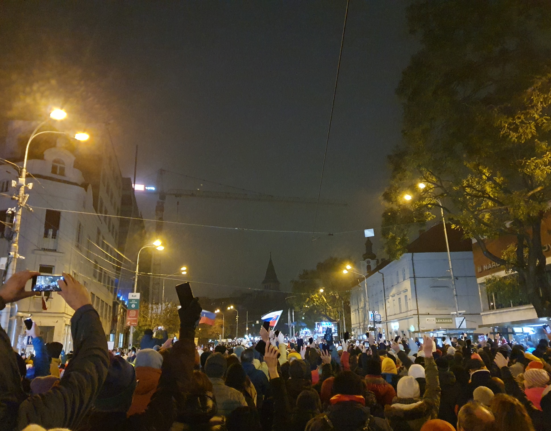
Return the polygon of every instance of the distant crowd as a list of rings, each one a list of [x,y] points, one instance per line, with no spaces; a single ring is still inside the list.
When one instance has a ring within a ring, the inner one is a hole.
[[[27,357],[13,350],[5,330],[0,330],[0,430],[35,430],[64,428],[75,431],[139,430],[318,431],[332,430],[411,431],[551,431],[551,349],[547,338],[528,348],[497,337],[474,342],[468,337],[437,340],[426,336],[421,339],[365,340],[335,339],[330,330],[322,337],[286,340],[282,333],[263,327],[255,345],[194,346],[195,331],[201,314],[201,306],[196,298],[179,310],[180,328],[176,342],[160,327],[146,331],[138,347],[126,351],[109,351],[98,313],[93,309],[87,289],[68,274],[64,274],[60,294],[75,312],[71,322],[74,351],[66,354],[59,342],[45,344],[36,323],[26,332],[33,345],[32,354]],[[13,275],[0,289],[0,304],[14,302],[33,294],[23,290],[33,274],[27,271]]]

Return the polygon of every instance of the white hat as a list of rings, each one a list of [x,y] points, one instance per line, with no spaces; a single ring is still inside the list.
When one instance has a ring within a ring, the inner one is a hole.
[[[398,398],[420,398],[420,389],[419,385],[417,381],[414,377],[410,376],[406,376],[401,378],[398,382],[397,389],[397,394]]]
[[[455,355],[456,351],[456,349],[452,346],[450,346],[447,350],[447,355],[453,355],[451,356]]]
[[[414,365],[411,365],[408,371],[408,375],[413,377],[417,379],[418,378],[425,378],[425,370],[421,365],[417,364],[412,364]]]

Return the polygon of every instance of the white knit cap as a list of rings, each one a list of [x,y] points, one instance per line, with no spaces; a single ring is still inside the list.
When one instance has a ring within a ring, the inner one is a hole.
[[[401,378],[398,382],[397,389],[397,394],[398,398],[420,398],[420,390],[419,385],[415,378],[411,376],[406,376]]]
[[[451,356],[455,355],[456,351],[456,349],[452,346],[450,346],[447,350],[447,355],[453,355]]]
[[[408,371],[408,375],[413,377],[417,379],[418,378],[425,378],[425,369],[419,364],[415,364],[411,365]]]
[[[525,387],[528,389],[530,388],[541,387],[546,387],[549,382],[549,375],[546,370],[540,369],[530,369],[524,372]]]

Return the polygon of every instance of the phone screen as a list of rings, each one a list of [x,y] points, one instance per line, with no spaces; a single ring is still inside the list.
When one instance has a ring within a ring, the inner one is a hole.
[[[25,325],[28,331],[29,330],[32,328],[33,323],[32,319],[28,318],[29,319],[25,319],[24,322]]]
[[[544,325],[543,327],[544,331],[548,334],[551,334],[551,327],[550,329],[549,325]]]
[[[32,292],[42,292],[61,291],[61,289],[58,285],[58,280],[63,280],[63,275],[52,275],[46,274],[48,275],[39,275],[32,278]]]

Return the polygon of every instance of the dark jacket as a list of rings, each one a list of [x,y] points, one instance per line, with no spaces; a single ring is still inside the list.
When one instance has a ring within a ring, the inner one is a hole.
[[[419,431],[425,422],[431,419],[435,419],[438,415],[440,400],[440,390],[437,367],[433,358],[425,358],[426,385],[426,389],[422,399],[404,399],[396,398],[392,405],[385,407],[385,416],[388,420],[393,431]]]
[[[303,390],[312,388],[311,382],[306,379],[296,379],[290,378],[292,379],[286,380],[286,388],[289,400],[290,405],[294,407],[296,405],[296,401],[298,397]]]
[[[2,430],[22,429],[33,423],[47,428],[67,428],[74,429],[91,407],[107,375],[109,363],[106,338],[98,314],[90,304],[77,309],[71,320],[71,329],[75,352],[73,358],[67,367],[59,385],[42,395],[36,395],[25,399],[15,358],[9,339],[4,331],[0,329],[0,422]]]
[[[461,386],[457,381],[455,376],[451,371],[439,369],[439,379],[441,390],[440,408],[439,409],[438,418],[449,423],[455,427],[457,423],[457,417],[455,413],[455,406],[458,404],[458,400],[461,393]]]
[[[156,346],[161,346],[166,342],[168,338],[168,334],[166,330],[160,332],[163,334],[161,339],[155,338],[154,339],[152,334],[145,334],[142,338],[140,342],[140,349],[153,348]]]
[[[178,420],[179,416],[189,417],[189,399],[187,395],[191,385],[195,356],[194,331],[189,329],[185,331],[180,329],[180,338],[164,357],[161,376],[157,390],[153,395],[149,404],[144,412],[127,417],[126,412],[93,412],[87,418],[86,423],[77,431],[104,431],[108,430],[127,431],[157,431],[170,430],[174,422]]]
[[[282,378],[275,378],[270,381],[271,388],[274,398],[274,415],[272,429],[274,431],[278,431],[282,430],[289,431],[304,431],[307,423],[319,413],[319,412],[299,410],[290,406],[285,383]]]
[[[246,362],[242,362],[242,366],[245,372],[251,381],[255,388],[257,393],[257,404],[258,408],[261,408],[263,400],[269,395],[270,385],[266,375],[264,372],[255,368],[254,364]]]
[[[50,375],[50,362],[46,347],[42,337],[37,337],[32,340],[33,347],[35,354],[33,361],[34,377],[46,376]]]
[[[332,430],[339,431],[350,431],[363,430],[367,424],[370,431],[392,431],[387,421],[383,419],[372,416],[369,409],[358,403],[350,401],[345,402],[341,402],[331,405],[325,413],[317,416],[309,421],[304,431],[328,431]]]
[[[458,411],[465,404],[469,401],[473,399],[473,394],[474,390],[480,386],[484,386],[492,390],[494,394],[502,393],[503,392],[498,384],[492,380],[492,376],[488,370],[479,370],[472,374],[471,380],[462,390],[458,400]]]

